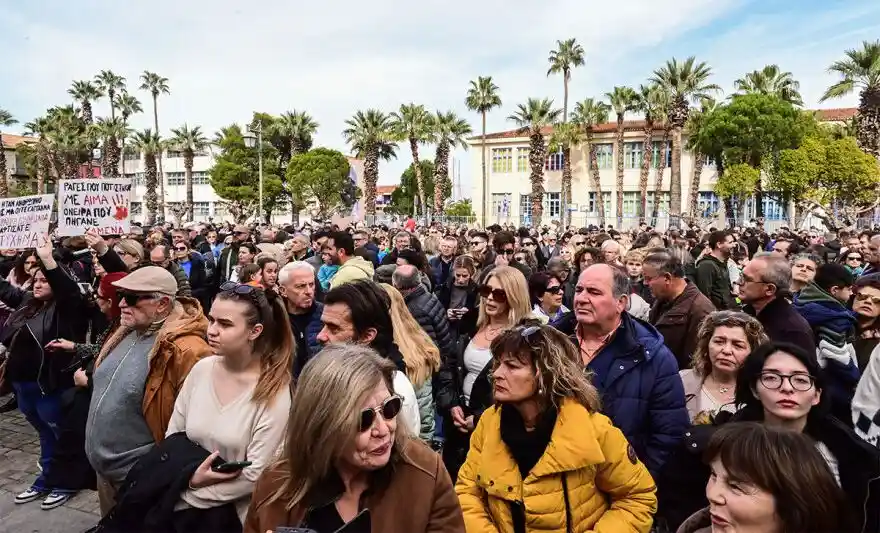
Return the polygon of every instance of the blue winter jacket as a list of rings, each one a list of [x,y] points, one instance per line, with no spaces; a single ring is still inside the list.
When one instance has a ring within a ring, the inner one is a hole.
[[[611,341],[594,357],[593,362],[609,352],[614,357],[608,375],[593,380],[601,393],[603,412],[625,435],[639,457],[655,477],[671,453],[675,450],[689,425],[689,419],[685,404],[685,396],[675,357],[664,344],[662,335],[651,325],[624,313],[619,327]],[[576,337],[571,338],[577,343]]]

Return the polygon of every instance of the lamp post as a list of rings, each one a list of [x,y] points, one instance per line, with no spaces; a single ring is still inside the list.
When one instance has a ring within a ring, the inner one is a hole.
[[[258,163],[259,185],[259,205],[258,218],[263,216],[263,172],[262,149],[262,123],[257,121],[255,125],[248,128],[248,132],[254,133],[258,134],[256,138],[252,135],[245,135],[244,138],[245,143],[248,148],[252,148],[256,145],[258,148]]]

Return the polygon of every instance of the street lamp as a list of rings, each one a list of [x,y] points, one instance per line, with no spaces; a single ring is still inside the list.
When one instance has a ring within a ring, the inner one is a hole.
[[[256,145],[258,148],[258,162],[259,184],[259,207],[258,216],[262,217],[263,211],[263,172],[262,149],[262,123],[257,121],[254,126],[248,127],[248,132],[257,134],[256,138],[252,135],[244,135],[244,142],[248,148],[252,148]]]

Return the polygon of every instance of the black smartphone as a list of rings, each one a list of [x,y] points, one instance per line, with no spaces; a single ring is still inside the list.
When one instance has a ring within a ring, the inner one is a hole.
[[[312,529],[299,528],[282,526],[283,527],[276,527],[273,531],[273,533],[319,533]]]
[[[230,473],[238,471],[243,469],[251,465],[253,463],[250,461],[231,461],[212,465],[212,470],[219,473]]]

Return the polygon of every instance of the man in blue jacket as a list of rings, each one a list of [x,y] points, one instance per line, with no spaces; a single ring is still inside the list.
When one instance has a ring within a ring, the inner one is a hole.
[[[624,271],[605,264],[595,264],[582,271],[575,288],[574,310],[578,325],[573,340],[578,345],[582,361],[593,374],[593,382],[602,396],[603,411],[626,436],[639,459],[643,461],[652,475],[656,476],[669,455],[677,447],[689,424],[685,403],[684,391],[675,357],[664,344],[662,335],[652,326],[629,315],[626,311],[630,289],[628,276]]]

